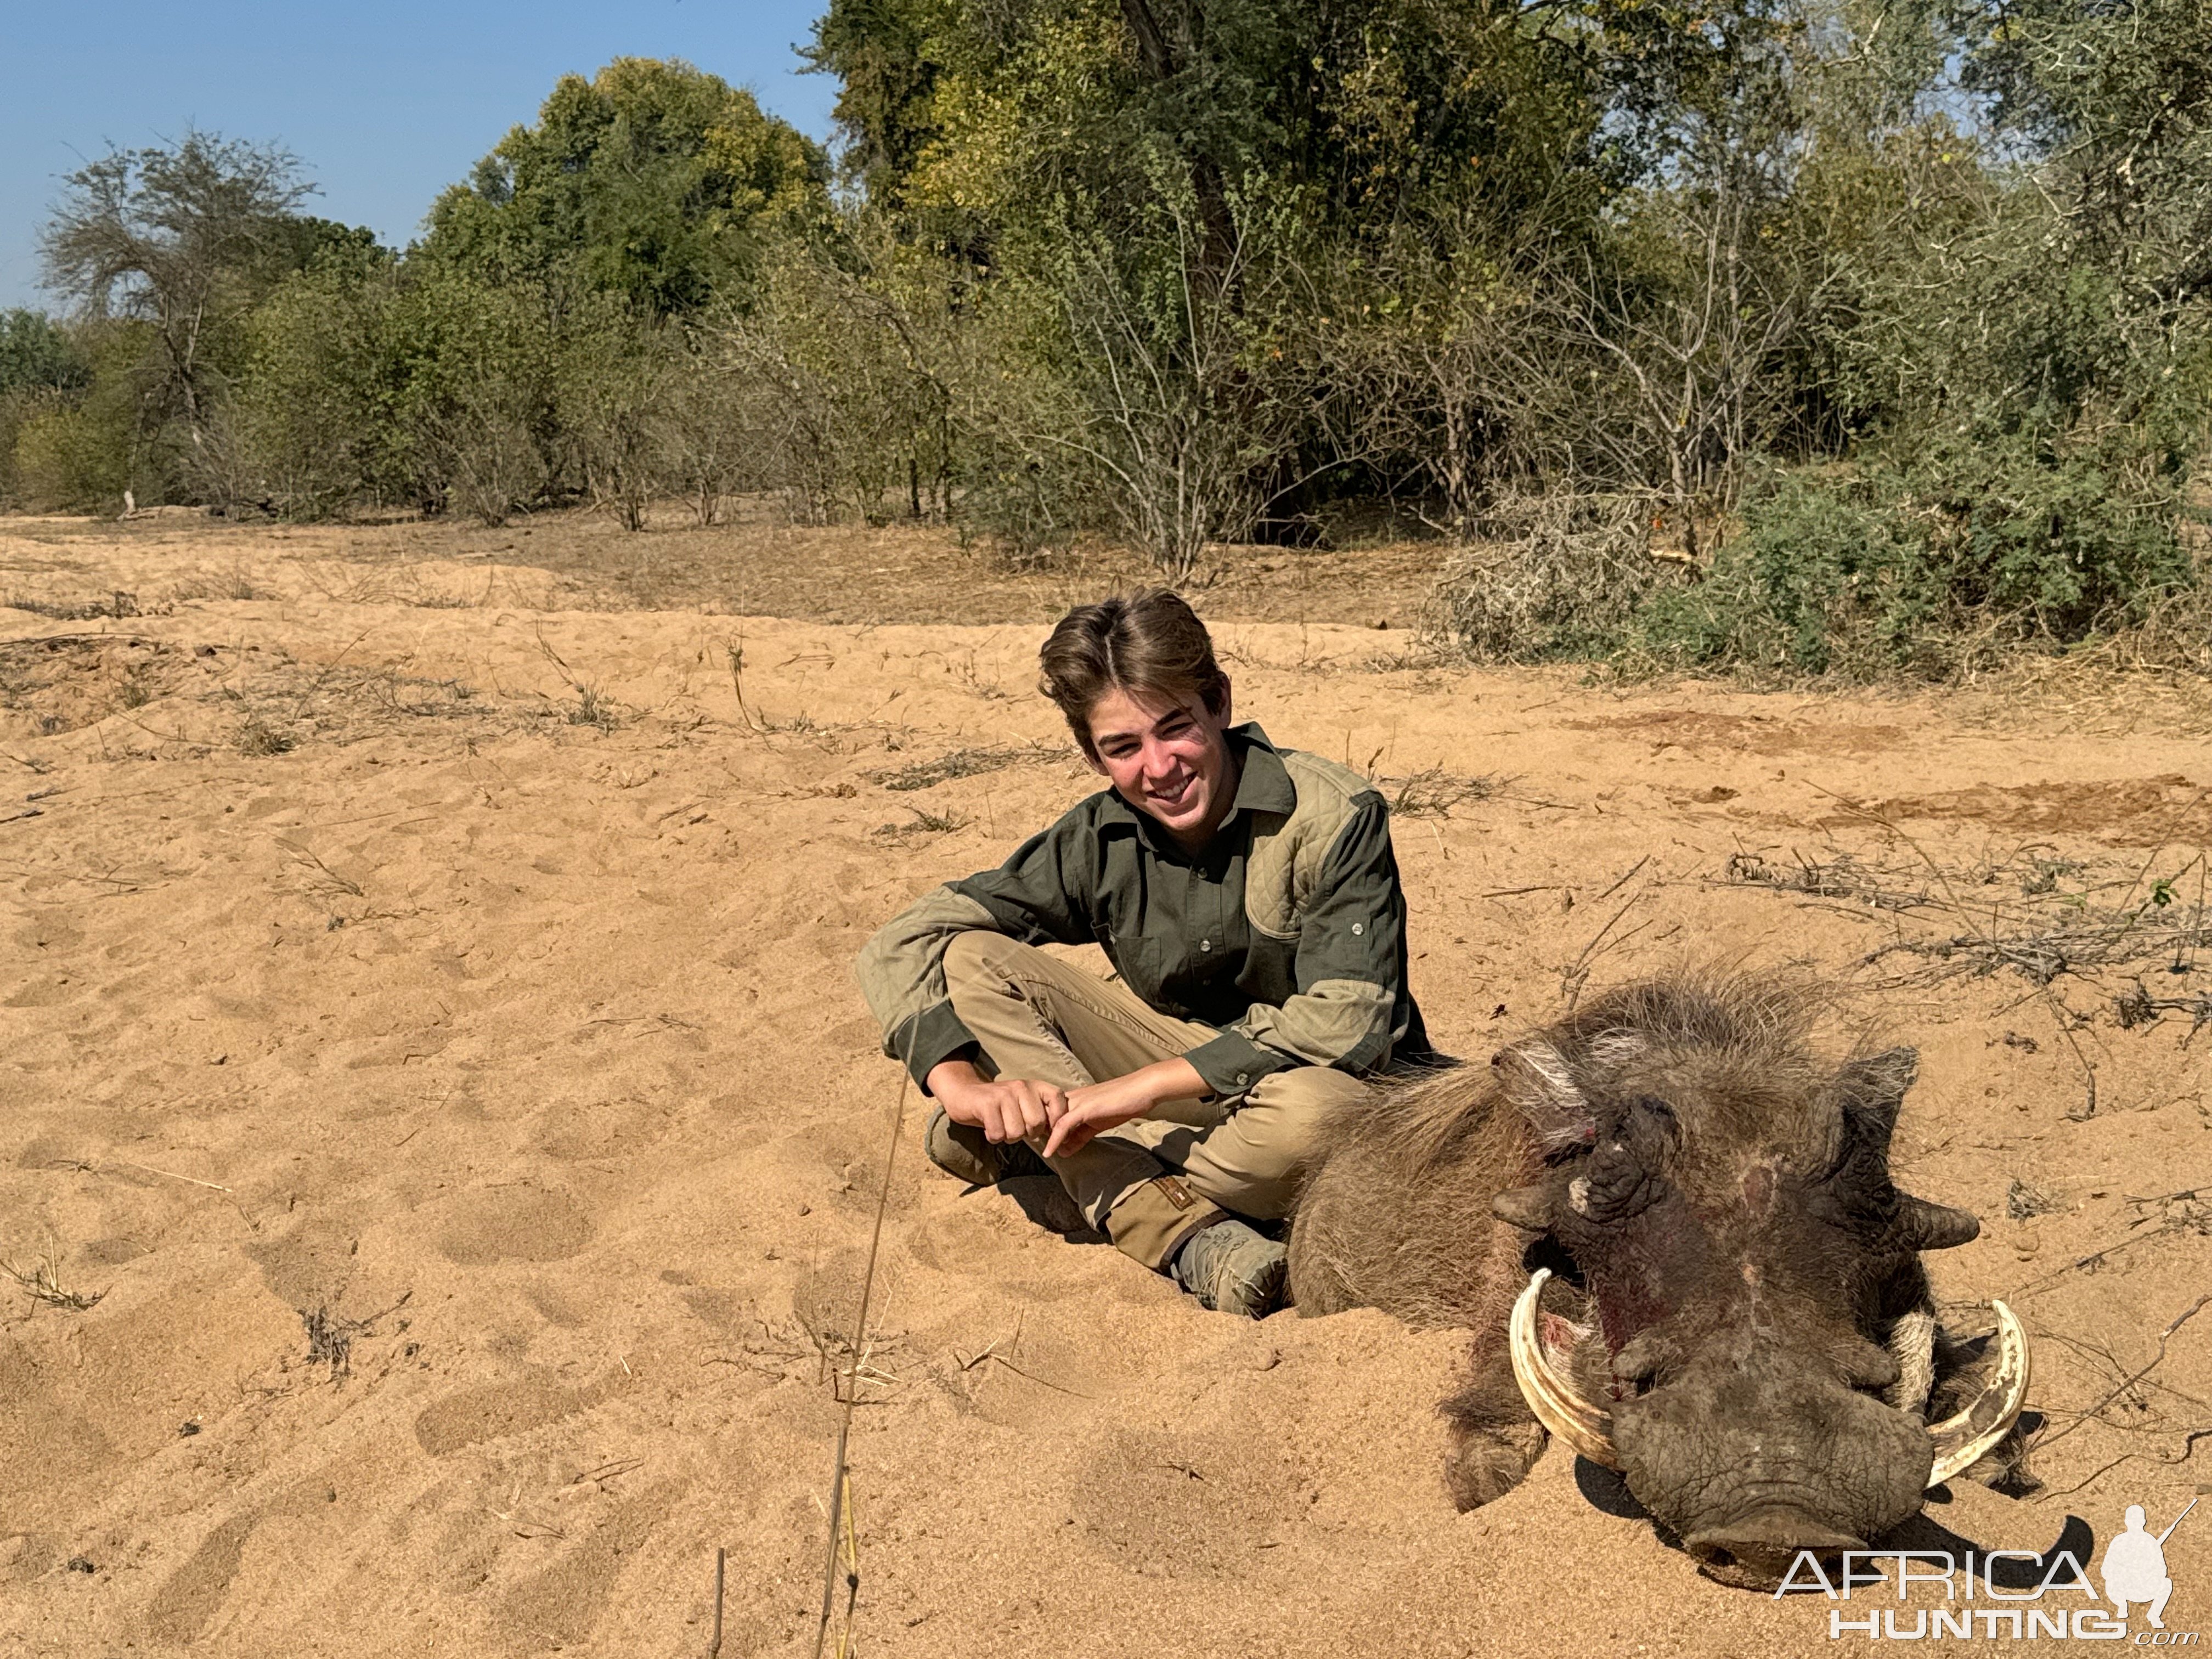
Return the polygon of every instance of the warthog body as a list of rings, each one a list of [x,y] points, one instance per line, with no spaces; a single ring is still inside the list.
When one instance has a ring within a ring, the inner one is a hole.
[[[1920,1251],[1966,1242],[1978,1231],[1973,1217],[1899,1194],[1887,1170],[1890,1136],[1917,1063],[1909,1048],[1824,1063],[1808,1047],[1809,997],[1784,981],[1681,978],[1613,990],[1492,1060],[1389,1091],[1335,1120],[1289,1243],[1292,1293],[1305,1315],[1372,1305],[1421,1326],[1466,1326],[1475,1331],[1471,1377],[1443,1408],[1454,1428],[1446,1476],[1462,1509],[1491,1500],[1519,1481],[1546,1439],[1508,1357],[1508,1315],[1537,1266],[1553,1268],[1526,1338],[1604,1426],[1596,1447],[1620,1468],[1637,1498],[1719,1577],[1768,1582],[1799,1548],[1852,1548],[1915,1514],[1932,1470],[1929,1412],[1973,1394],[1975,1356],[1939,1333]]]

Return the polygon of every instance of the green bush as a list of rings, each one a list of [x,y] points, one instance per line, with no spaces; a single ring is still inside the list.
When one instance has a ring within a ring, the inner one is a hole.
[[[393,415],[397,396],[404,381],[404,349],[393,326],[398,286],[391,274],[327,266],[289,277],[255,310],[246,364],[226,411],[241,476],[238,494],[283,517],[326,517],[364,499],[411,496],[409,459]]]
[[[95,407],[53,406],[25,420],[17,429],[14,455],[16,485],[23,504],[33,510],[70,512],[114,512],[120,509],[125,490],[133,485],[129,431],[105,410]]]
[[[1692,667],[1751,667],[1858,678],[1950,672],[1976,649],[2002,645],[2066,646],[2140,619],[2159,598],[2189,585],[2192,573],[2178,532],[2179,503],[2170,482],[2143,480],[2126,453],[2036,454],[2024,441],[1930,452],[1908,465],[1801,470],[1772,477],[1745,500],[1741,531],[1720,550],[1702,583],[1655,594],[1626,641],[1637,653],[1663,664]]]

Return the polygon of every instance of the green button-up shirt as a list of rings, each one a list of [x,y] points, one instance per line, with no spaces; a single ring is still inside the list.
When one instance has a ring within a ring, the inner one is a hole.
[[[1156,821],[1109,789],[1088,798],[1019,848],[1002,866],[936,889],[874,936],[858,964],[864,991],[884,1029],[886,1054],[907,1060],[916,1081],[975,1043],[946,997],[941,963],[945,944],[961,931],[986,928],[1027,943],[1100,944],[1127,986],[1158,1012],[1218,1027],[1220,1034],[1186,1055],[1214,1093],[1240,1096],[1267,1073],[1295,1065],[1328,1065],[1363,1075],[1429,1051],[1419,1011],[1407,988],[1406,912],[1382,797],[1358,774],[1316,756],[1273,747],[1255,724],[1226,733],[1241,767],[1235,802],[1207,848],[1186,854]]]

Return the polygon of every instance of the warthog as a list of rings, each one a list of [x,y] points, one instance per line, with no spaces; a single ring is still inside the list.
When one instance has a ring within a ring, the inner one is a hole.
[[[1887,1167],[1892,1132],[1917,1060],[1907,1048],[1825,1064],[1808,1048],[1811,1000],[1804,987],[1778,980],[1679,977],[1615,989],[1492,1059],[1389,1091],[1335,1119],[1290,1236],[1290,1281],[1302,1314],[1373,1305],[1418,1325],[1473,1327],[1472,1376],[1443,1407],[1453,1427],[1446,1476],[1462,1510],[1494,1499],[1522,1480],[1550,1434],[1623,1474],[1634,1497],[1719,1578],[1771,1583],[1802,1547],[1824,1553],[1856,1547],[1917,1513],[1924,1490],[1975,1465],[1978,1478],[2001,1478],[2015,1463],[2028,1361],[2025,1335],[2000,1303],[1996,1339],[1978,1348],[1940,1331],[1920,1252],[1962,1244],[1979,1231],[1974,1216],[1899,1192]]]

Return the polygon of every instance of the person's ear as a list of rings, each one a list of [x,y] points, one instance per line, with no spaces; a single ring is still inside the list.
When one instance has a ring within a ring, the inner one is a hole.
[[[1224,728],[1233,723],[1233,701],[1231,684],[1224,675],[1221,682],[1220,693],[1220,705],[1218,717]]]

